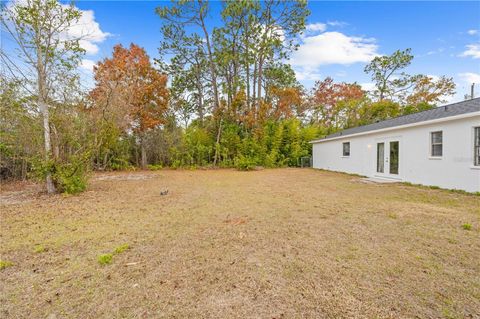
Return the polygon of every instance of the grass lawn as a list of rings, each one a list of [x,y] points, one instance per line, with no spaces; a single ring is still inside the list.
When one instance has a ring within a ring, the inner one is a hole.
[[[398,184],[367,184],[353,176],[309,169],[276,169],[251,172],[228,170],[166,171],[95,174],[87,192],[76,196],[38,196],[32,188],[4,185],[0,195],[1,240],[0,259],[8,264],[0,271],[0,317],[5,318],[415,318],[480,318],[480,197]],[[168,188],[168,196],[159,194]]]

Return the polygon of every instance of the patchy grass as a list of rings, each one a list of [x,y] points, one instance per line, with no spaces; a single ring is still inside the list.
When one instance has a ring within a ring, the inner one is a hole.
[[[111,264],[113,258],[113,254],[109,253],[105,254],[102,254],[98,256],[97,260],[100,265],[104,265]]]
[[[129,249],[131,247],[127,244],[122,244],[124,245],[119,246],[114,250],[114,254],[119,254]]]
[[[34,249],[34,252],[37,253],[42,253],[46,251],[47,249],[42,245],[36,245]]]
[[[394,184],[366,184],[349,175],[308,169],[266,169],[261,171],[241,172],[230,170],[165,170],[96,174],[88,191],[77,196],[45,196],[32,193],[35,188],[8,190],[0,207],[0,256],[16,264],[0,272],[0,316],[7,318],[87,317],[92,318],[187,318],[414,318],[480,318],[480,230],[474,226],[469,232],[458,226],[467,221],[473,225],[480,224],[480,197],[455,192]],[[97,257],[110,251],[109,267],[100,267]],[[33,249],[38,243],[48,248],[38,254]],[[159,195],[164,188],[169,190],[168,196]]]
[[[469,223],[464,223],[462,226],[463,229],[466,230],[472,230],[472,225]]]
[[[14,266],[13,265],[13,263],[9,261],[6,261],[0,260],[0,270],[2,270],[8,267]]]

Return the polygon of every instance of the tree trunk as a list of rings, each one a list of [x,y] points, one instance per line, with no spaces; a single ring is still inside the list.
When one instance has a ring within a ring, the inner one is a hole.
[[[257,80],[257,62],[255,59],[254,64],[253,73],[252,90],[253,90],[252,95],[252,106],[254,109],[256,102],[256,90],[257,84],[256,86]]]
[[[250,106],[250,73],[249,52],[249,42],[248,35],[249,30],[248,25],[249,21],[248,20],[246,24],[245,39],[245,58],[246,78],[246,87],[247,93],[246,102],[247,110],[249,110]]]
[[[51,149],[50,134],[49,115],[48,108],[43,101],[39,101],[39,105],[43,118],[44,140],[45,156],[45,161],[49,164],[51,157]],[[52,176],[49,170],[46,175],[46,181],[47,193],[51,194],[57,192],[53,182]],[[39,96],[39,100],[43,100],[44,99]]]
[[[143,135],[141,138],[141,165],[142,169],[146,169],[147,167],[147,155],[145,145],[145,139]]]
[[[37,73],[38,105],[42,115],[43,119],[44,140],[45,158],[46,163],[50,164],[51,154],[51,138],[49,116],[49,111],[48,106],[46,103],[46,94],[47,84],[45,70],[45,66],[43,62],[42,46],[38,43],[40,43],[38,40],[36,48],[37,60],[36,69]],[[48,170],[46,176],[46,183],[47,193],[51,194],[56,192],[56,190],[52,177],[50,170]]]
[[[263,67],[263,58],[260,54],[258,65],[258,69],[257,92],[257,109],[259,108],[260,104],[260,100],[262,96],[262,85]]]
[[[216,110],[220,107],[220,103],[218,90],[217,83],[217,79],[215,63],[213,57],[212,49],[209,34],[206,28],[205,22],[202,14],[201,12],[199,17],[201,23],[201,27],[204,33],[207,48],[209,65],[211,74],[213,92],[214,96],[214,100],[215,110]],[[200,0],[198,1],[201,5],[204,2]]]
[[[218,152],[220,144],[221,131],[222,127],[222,119],[220,119],[219,124],[219,125],[216,138],[215,150],[213,166],[216,167],[218,160],[219,155]]]

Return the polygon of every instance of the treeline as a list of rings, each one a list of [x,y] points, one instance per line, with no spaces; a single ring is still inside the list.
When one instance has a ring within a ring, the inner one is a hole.
[[[414,59],[409,49],[373,59],[365,68],[375,85],[375,90],[366,93],[358,83],[335,83],[332,78],[320,79],[309,91],[298,82],[288,60],[290,54],[296,49],[309,12],[305,1],[227,1],[222,4],[221,25],[213,28],[208,25],[209,3],[201,0],[176,2],[157,8],[156,12],[162,22],[158,57],[153,64],[143,48],[132,43],[129,47],[115,46],[111,57],[98,62],[94,68],[94,88],[83,90],[77,72],[78,64],[84,52],[80,45],[80,38],[58,36],[78,22],[81,12],[73,6],[63,5],[54,0],[30,0],[2,8],[2,27],[17,46],[16,57],[2,49],[1,56],[4,66],[0,83],[1,125],[0,153],[1,179],[23,179],[33,176],[47,180],[48,192],[62,191],[72,193],[85,189],[88,171],[142,168],[214,166],[240,168],[298,166],[300,158],[311,154],[310,140],[339,130],[433,107],[445,97],[454,93],[455,87],[451,78],[408,74],[403,71]]]

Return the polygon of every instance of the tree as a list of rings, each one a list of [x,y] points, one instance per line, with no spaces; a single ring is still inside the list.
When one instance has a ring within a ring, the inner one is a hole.
[[[335,83],[332,78],[328,77],[325,80],[316,82],[311,92],[310,105],[313,121],[324,125],[328,127],[333,131],[344,127],[345,123],[352,122],[352,119],[347,119],[346,116],[353,113],[349,111],[354,105],[359,105],[365,96],[365,93],[359,85],[355,83]]]
[[[112,114],[120,126],[125,130],[130,130],[139,136],[141,151],[141,165],[144,169],[147,164],[147,157],[145,145],[147,131],[165,122],[169,99],[169,93],[167,87],[167,76],[157,70],[151,65],[149,57],[143,49],[132,43],[128,49],[120,45],[114,46],[113,58],[107,58],[100,62],[94,68],[96,87],[91,91],[91,96],[95,102],[95,107],[101,110],[104,117],[107,111]]]
[[[401,108],[399,104],[395,102],[388,100],[384,100],[371,103],[364,103],[358,111],[359,117],[358,125],[365,125],[370,124],[381,121],[401,115]]]
[[[378,101],[383,101],[387,96],[391,98],[396,94],[399,87],[403,87],[412,82],[412,77],[404,72],[396,73],[400,70],[410,65],[413,58],[410,47],[404,51],[398,50],[389,56],[376,56],[364,69],[365,73],[370,73],[373,81],[374,81],[377,89],[375,93],[378,97]]]
[[[443,102],[445,97],[455,94],[455,85],[452,78],[448,78],[443,76],[436,80],[433,77],[420,74],[412,75],[399,71],[410,65],[414,57],[411,53],[411,49],[407,49],[403,51],[398,50],[389,56],[382,56],[376,57],[365,67],[364,71],[370,74],[376,86],[375,96],[381,101],[388,99],[396,102],[402,105],[409,105],[410,110],[415,110],[417,104],[429,105],[433,105],[439,102]]]
[[[1,19],[2,31],[9,35],[15,46],[15,52],[6,52],[3,47],[0,55],[3,64],[12,78],[18,81],[28,93],[35,98],[35,102],[42,115],[43,121],[44,143],[44,156],[46,163],[50,162],[52,157],[51,134],[51,126],[49,110],[55,99],[63,98],[62,89],[73,84],[76,79],[75,70],[84,51],[79,45],[80,37],[73,38],[67,35],[69,28],[76,24],[82,13],[72,5],[64,5],[55,0],[26,0],[20,2],[16,2],[2,7]],[[48,193],[54,193],[55,189],[50,169],[46,174],[46,184]]]
[[[398,50],[389,56],[377,56],[365,67],[364,72],[370,74],[376,86],[376,93],[379,101],[383,101],[387,96],[391,97],[394,96],[398,88],[406,85],[413,79],[409,75],[403,72],[398,73],[396,72],[410,65],[413,58],[410,47],[404,51]]]
[[[438,103],[442,103],[446,102],[445,97],[455,94],[455,89],[456,85],[453,81],[453,78],[448,78],[444,75],[436,80],[432,77],[422,75],[416,80],[412,89],[407,95],[405,100],[408,105],[412,105],[414,106],[423,104],[434,105]]]

